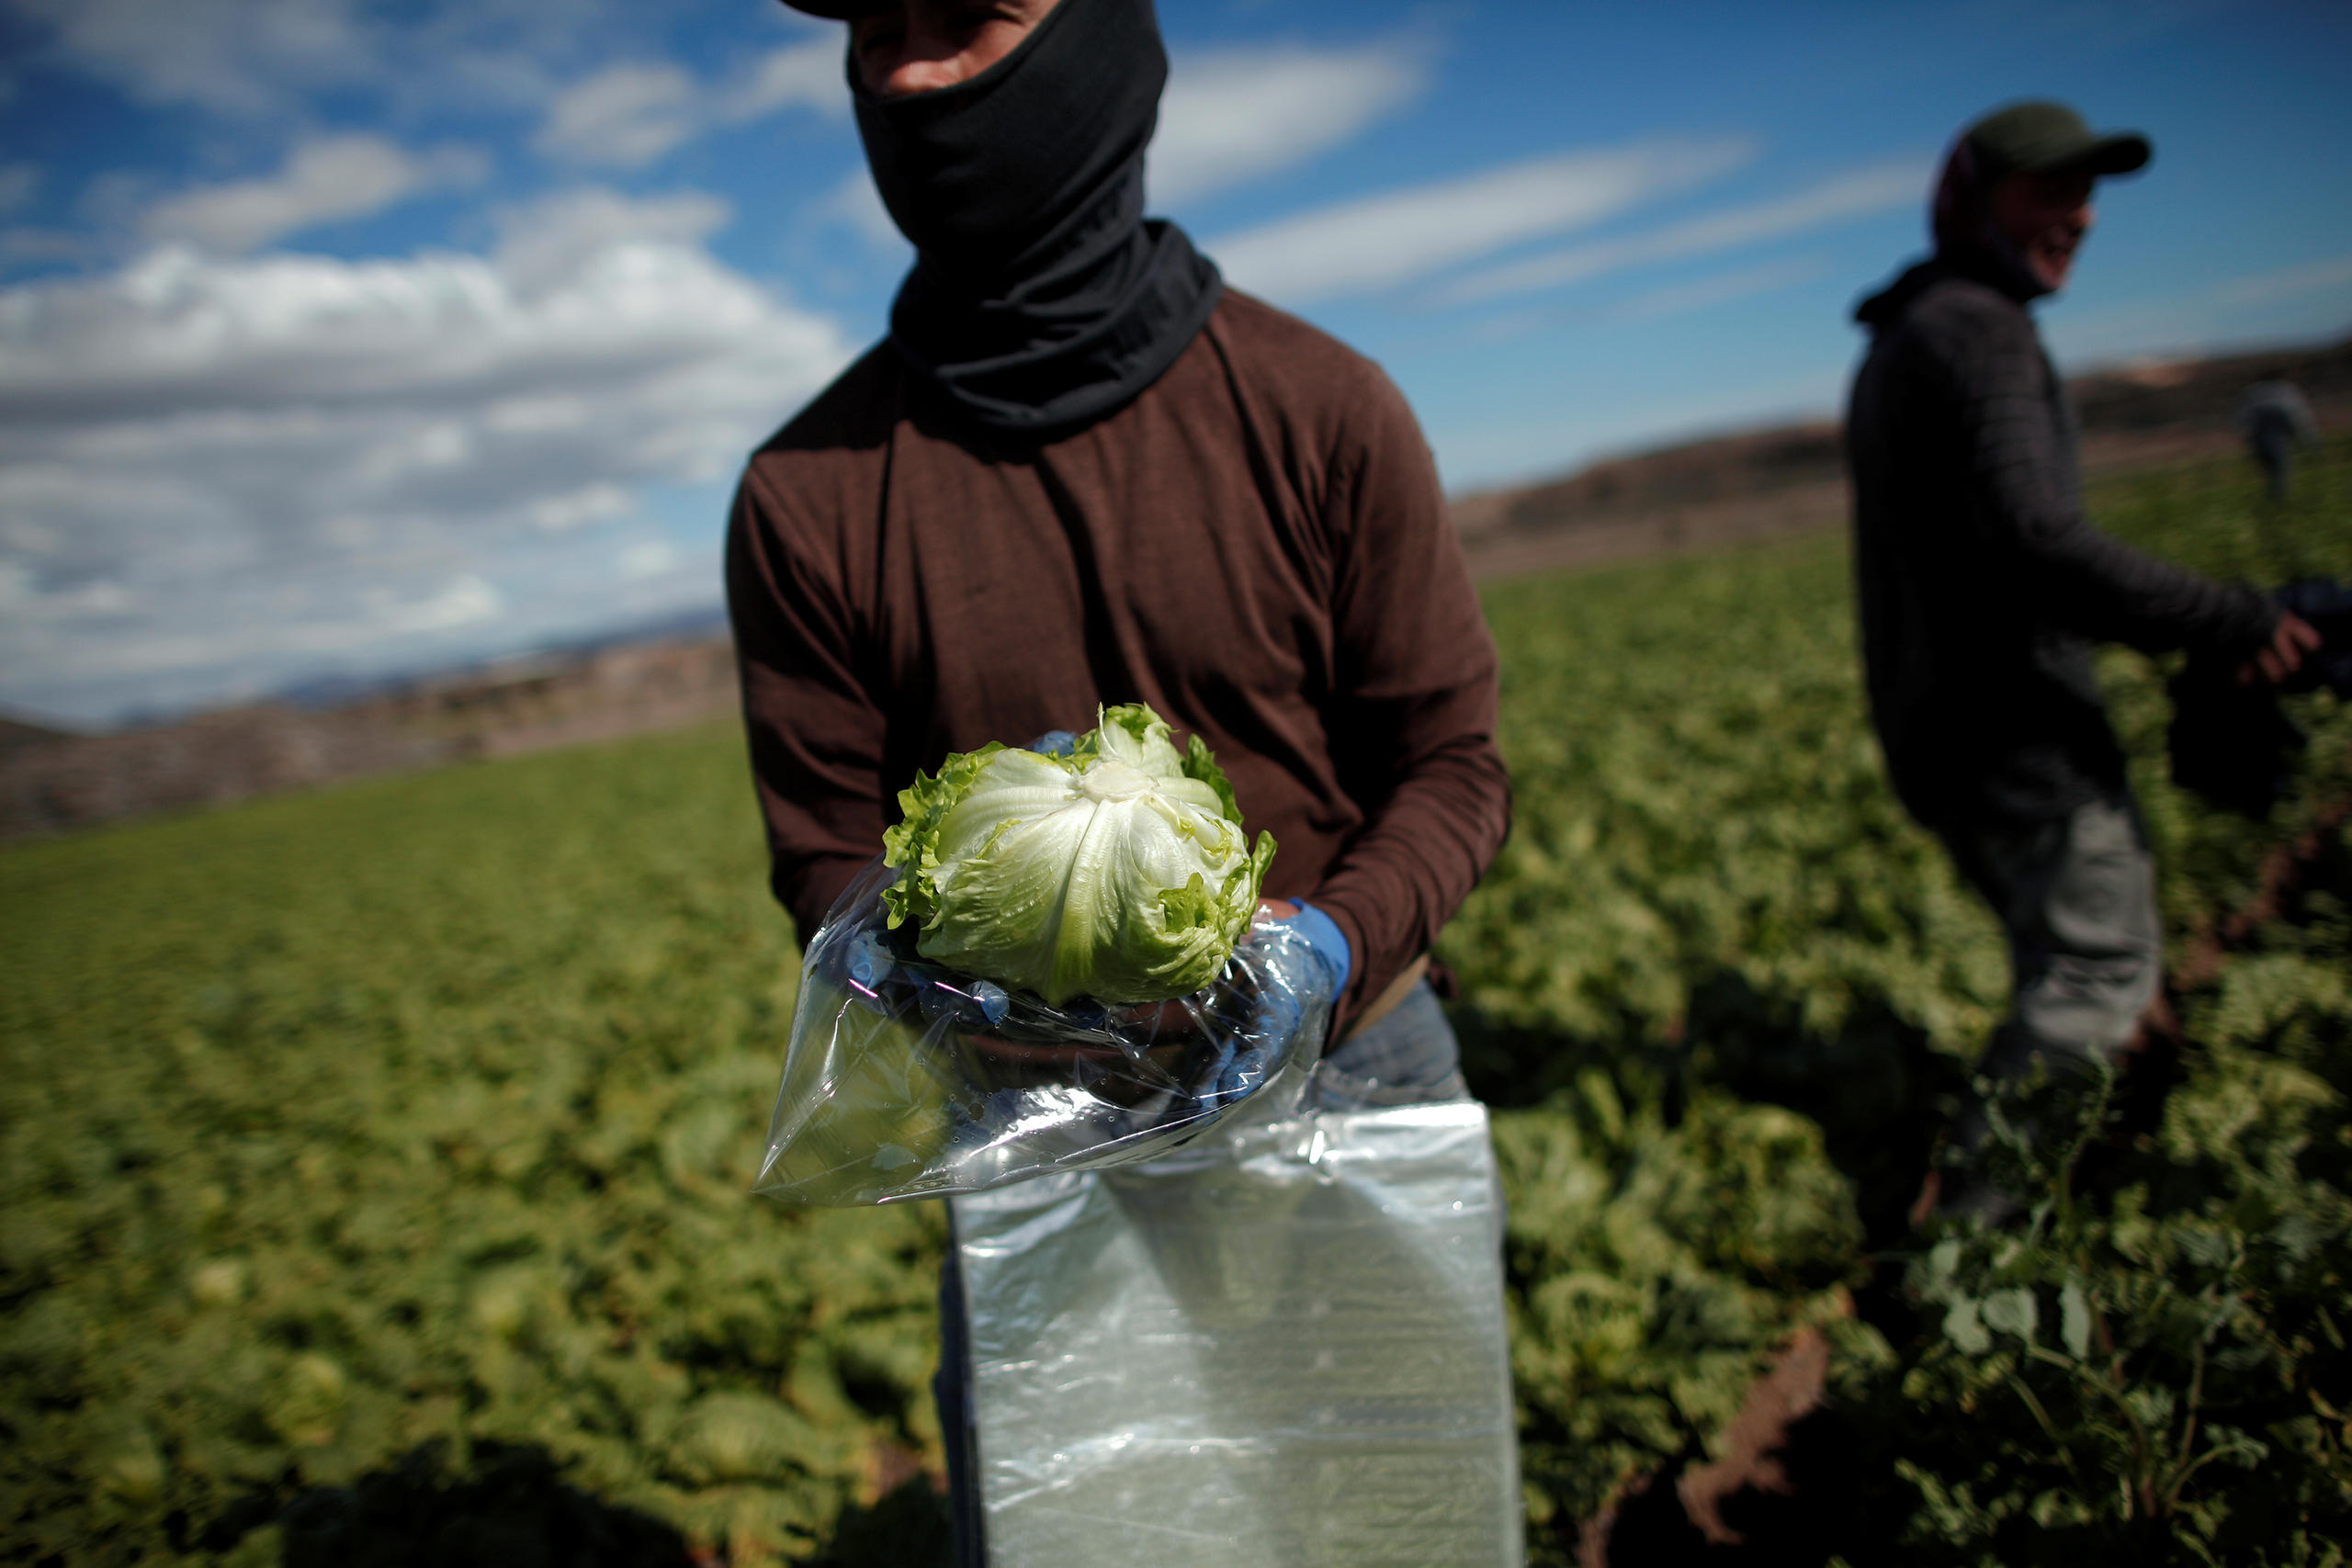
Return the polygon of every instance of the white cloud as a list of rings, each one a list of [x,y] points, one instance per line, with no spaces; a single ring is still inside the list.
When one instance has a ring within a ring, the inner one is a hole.
[[[0,262],[55,263],[82,261],[91,257],[97,246],[89,235],[61,230],[25,227],[0,231]]]
[[[1732,250],[1857,216],[1924,201],[1928,170],[1925,161],[1900,160],[1851,171],[1787,197],[1710,214],[1646,233],[1552,252],[1473,274],[1447,288],[1438,299],[1442,305],[1462,305],[1565,286],[1628,266]]]
[[[2185,357],[2243,350],[2290,342],[2335,342],[2343,336],[2346,306],[2352,306],[2352,256],[2337,256],[2176,292],[2098,304],[2070,291],[2054,299],[2043,330],[2062,367],[2097,366],[2137,359]]]
[[[1611,306],[1596,319],[1612,325],[1659,320],[1713,308],[1811,280],[1828,271],[1830,264],[1821,257],[1804,257],[1748,267],[1643,291]]]
[[[1849,369],[1841,344],[1826,343],[1815,364],[1787,366],[1769,379],[1736,385],[1716,385],[1695,396],[1687,387],[1642,401],[1622,397],[1566,415],[1559,408],[1537,409],[1516,420],[1485,419],[1455,429],[1434,423],[1430,432],[1434,448],[1443,456],[1443,479],[1450,491],[1527,483],[1561,477],[1600,458],[1661,448],[1683,440],[1827,417],[1836,407]]]
[[[0,0],[0,6],[36,24],[24,31],[32,43],[12,64],[65,70],[108,83],[143,104],[192,107],[233,118],[308,118],[322,91],[366,93],[404,112],[429,106],[477,114],[486,107],[537,108],[552,92],[552,79],[576,73],[583,60],[643,47],[647,9],[617,0],[424,0],[394,6],[364,0]]]
[[[2230,304],[2262,304],[2352,285],[2352,254],[2344,254],[2296,266],[2238,278],[2222,288],[2218,296]]]
[[[132,607],[132,598],[120,583],[102,579],[88,581],[67,591],[44,593],[38,591],[31,572],[19,562],[0,561],[0,610],[13,616],[38,617],[53,622],[119,615]]]
[[[444,631],[492,620],[506,604],[499,591],[478,575],[468,573],[453,580],[439,592],[421,600],[389,604],[380,618],[384,627],[396,635]]]
[[[1149,153],[1149,187],[1154,205],[1179,205],[1297,165],[1353,138],[1380,118],[1419,97],[1428,85],[1427,51],[1398,42],[1343,51],[1319,51],[1305,48],[1220,51],[1176,57],[1160,107],[1159,125]]]
[[[533,293],[573,276],[585,256],[650,245],[694,246],[725,227],[733,216],[727,201],[693,190],[647,198],[631,197],[605,187],[590,186],[569,191],[497,215],[499,240],[493,258],[499,276],[518,288]]]
[[[624,579],[640,579],[661,576],[675,569],[679,563],[677,550],[666,541],[649,540],[633,544],[623,549],[616,558],[616,570]]]
[[[251,114],[281,106],[288,84],[321,85],[351,81],[374,70],[355,0],[6,0],[13,9],[51,28],[58,51],[83,68],[152,103],[187,104],[231,114]]]
[[[800,44],[779,48],[767,52],[721,94],[718,113],[725,123],[744,124],[794,106],[836,116],[846,112],[848,103],[842,44],[829,29],[824,36]]]
[[[213,251],[231,254],[251,250],[323,222],[372,215],[432,188],[478,179],[485,171],[485,160],[469,149],[445,148],[421,158],[378,136],[348,135],[313,140],[297,148],[275,175],[197,187],[152,206],[140,219],[141,231],[151,241],[184,240]]]
[[[532,502],[527,513],[533,525],[547,532],[560,533],[631,513],[635,503],[629,490],[609,481],[601,481],[544,497]],[[582,405],[578,412],[583,417],[590,412]],[[554,425],[541,425],[540,429],[561,428]]]
[[[0,566],[10,613],[0,616],[0,701],[97,722],[130,708],[219,700],[319,672],[322,660],[361,670],[455,657],[715,600],[715,558],[684,550],[673,570],[628,572],[615,564],[662,510],[686,495],[717,540],[724,486],[753,444],[846,363],[851,349],[833,322],[798,309],[715,260],[699,242],[726,217],[723,204],[690,193],[648,203],[589,190],[503,215],[505,241],[488,255],[438,253],[366,262],[284,254],[232,259],[167,246],[108,275],[0,288]]]
[[[634,167],[651,161],[695,134],[706,112],[699,101],[698,83],[673,63],[615,65],[559,93],[533,142],[537,149],[586,162]]]
[[[808,219],[850,229],[873,249],[897,255],[910,250],[882,201],[867,168],[862,164],[824,196],[803,209]]]
[[[1216,241],[1207,247],[1237,285],[1292,303],[1391,288],[1512,244],[1598,222],[1633,207],[1721,175],[1753,157],[1753,147],[1742,141],[1645,142],[1624,148],[1552,154],[1439,183],[1403,189],[1315,210]]]
[[[576,162],[626,168],[641,167],[685,142],[720,128],[749,123],[793,106],[832,115],[846,110],[839,41],[830,38],[773,50],[729,83],[706,84],[673,62],[611,65],[557,94],[532,143],[539,152]]]
[[[42,171],[37,164],[20,162],[0,165],[0,216],[13,212],[29,201],[41,182]]]

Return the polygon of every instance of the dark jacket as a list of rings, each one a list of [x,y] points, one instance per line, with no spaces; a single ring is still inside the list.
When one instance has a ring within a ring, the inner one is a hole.
[[[1874,340],[1852,386],[1845,439],[1855,494],[1856,568],[1871,708],[1896,790],[1916,816],[1935,827],[1973,820],[2043,821],[2125,789],[2123,761],[2093,673],[2091,642],[2112,639],[2149,651],[2186,647],[2249,651],[2273,629],[2277,611],[2253,590],[2211,582],[2121,545],[2088,525],[2082,511],[2073,412],[2025,305],[2030,292],[1994,259],[1944,254],[1915,266],[1857,310]]]

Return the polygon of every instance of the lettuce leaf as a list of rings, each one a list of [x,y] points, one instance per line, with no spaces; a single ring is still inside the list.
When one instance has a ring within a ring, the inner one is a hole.
[[[921,954],[943,965],[1038,994],[1056,1006],[1082,994],[1111,1004],[1159,1001],[1191,993],[1212,980],[1249,926],[1275,843],[1268,833],[1249,843],[1231,786],[1197,735],[1180,754],[1165,721],[1143,704],[1106,707],[1065,758],[992,745],[953,756],[899,795],[903,820],[886,834],[886,861],[901,874],[886,897],[892,926],[914,922]]]

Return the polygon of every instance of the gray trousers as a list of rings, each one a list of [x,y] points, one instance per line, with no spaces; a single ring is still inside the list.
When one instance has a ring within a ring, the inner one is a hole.
[[[2012,1010],[1979,1070],[1999,1081],[2023,1077],[2040,1056],[2054,1076],[2114,1055],[2132,1040],[2159,985],[2162,953],[2154,864],[2135,804],[2127,796],[2086,804],[2064,818],[2033,825],[1987,824],[1945,828],[1942,835],[1960,869],[1989,903],[2007,934],[2012,970]]]

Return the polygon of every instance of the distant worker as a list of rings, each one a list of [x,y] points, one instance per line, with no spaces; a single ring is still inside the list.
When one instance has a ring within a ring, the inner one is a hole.
[[[2272,501],[2285,500],[2296,450],[2317,444],[2318,431],[2308,402],[2298,387],[2280,378],[2256,383],[2245,393],[2237,410],[2237,423],[2256,460],[2263,468]]]
[[[2092,666],[2093,641],[2120,641],[2145,650],[2205,647],[2243,661],[2241,678],[2283,678],[2319,640],[2311,627],[2251,589],[2211,582],[2126,547],[2092,527],[2083,513],[2072,411],[2028,306],[2064,287],[2091,220],[2094,180],[2142,169],[2152,150],[2140,133],[2094,134],[2069,107],[2024,101],[1979,118],[1952,145],[1932,199],[1934,252],[1857,310],[1873,342],[1852,386],[1846,444],[1855,492],[1856,565],[1869,702],[1894,787],[1914,816],[1935,831],[2007,930],[2014,1006],[1979,1067],[2000,1091],[2043,1067],[2059,1078],[2126,1052],[2159,988],[2161,949],[2152,858]],[[1942,1177],[1942,1209],[1998,1222],[2016,1205],[1983,1177],[1985,1119],[1978,1106],[1955,1128]]]

